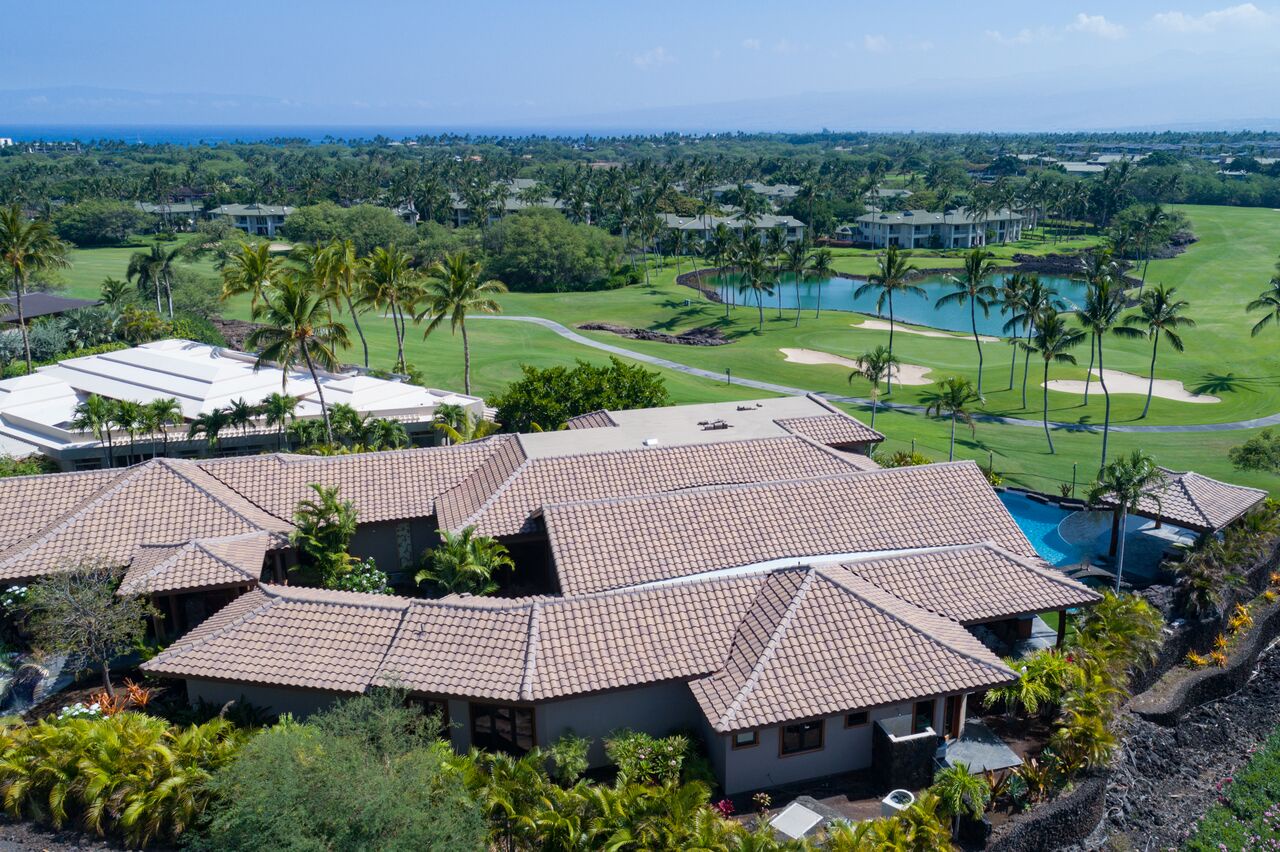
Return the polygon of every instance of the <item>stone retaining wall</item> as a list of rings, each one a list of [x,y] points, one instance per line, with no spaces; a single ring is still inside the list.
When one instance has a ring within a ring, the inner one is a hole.
[[[986,848],[990,852],[1042,852],[1071,846],[1085,839],[1102,820],[1105,814],[1105,796],[1109,773],[1097,772],[1082,777],[1071,789],[1023,814],[1016,815],[1008,822],[995,829]]]

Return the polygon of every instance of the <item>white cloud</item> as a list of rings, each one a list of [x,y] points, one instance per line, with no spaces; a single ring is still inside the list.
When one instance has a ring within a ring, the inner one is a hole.
[[[761,41],[757,38],[747,38],[742,41],[742,47],[749,50],[759,50],[761,46]]]
[[[779,54],[789,55],[797,52],[801,49],[799,44],[785,38],[779,40],[772,45],[772,51]]]
[[[1078,13],[1074,22],[1067,27],[1068,31],[1085,33],[1109,40],[1114,40],[1122,38],[1127,34],[1123,25],[1108,21],[1104,15],[1088,15],[1084,13]]]
[[[663,47],[657,46],[633,57],[633,63],[639,68],[645,70],[674,63],[678,60]]]
[[[997,43],[1007,45],[1022,45],[1029,44],[1037,38],[1037,34],[1028,28],[1023,28],[1016,33],[1007,36],[998,30],[987,30],[985,33],[986,38]]]
[[[864,48],[869,51],[875,53],[882,53],[888,50],[889,45],[886,37],[882,34],[869,35],[864,35],[863,44]]]
[[[1221,28],[1266,26],[1274,22],[1274,16],[1260,9],[1252,3],[1245,3],[1225,8],[1210,11],[1198,16],[1178,11],[1159,13],[1153,16],[1152,23],[1158,27],[1180,33],[1203,33],[1212,32]]]

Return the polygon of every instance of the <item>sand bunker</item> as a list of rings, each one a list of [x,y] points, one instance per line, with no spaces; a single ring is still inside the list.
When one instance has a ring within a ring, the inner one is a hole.
[[[1220,398],[1209,395],[1199,395],[1188,392],[1181,381],[1155,379],[1152,396],[1183,402],[1203,404],[1220,402]],[[1148,387],[1148,378],[1119,371],[1105,370],[1107,389],[1113,393],[1146,395]],[[1048,384],[1049,389],[1067,393],[1084,394],[1085,381],[1069,380],[1051,380]],[[1101,388],[1095,377],[1091,390],[1101,395]],[[1091,373],[1097,378],[1099,371],[1094,369]]]
[[[916,328],[905,326],[900,323],[894,323],[894,333],[904,333],[930,337],[950,339],[971,339],[971,335],[954,334],[933,330]],[[859,324],[852,324],[855,328],[888,331],[890,327],[888,321],[869,319]],[[984,342],[998,342],[999,338],[980,334],[980,339]]]
[[[810,349],[781,348],[787,362],[811,365],[837,365],[853,370],[859,369],[856,361],[842,356]],[[893,383],[910,386],[917,385],[921,386],[932,384],[933,380],[926,377],[931,369],[920,365],[901,364],[893,369]]]

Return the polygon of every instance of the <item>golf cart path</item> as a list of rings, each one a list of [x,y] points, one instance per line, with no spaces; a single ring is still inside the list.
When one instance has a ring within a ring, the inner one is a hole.
[[[725,374],[688,365],[589,338],[553,320],[534,316],[496,315],[473,315],[470,319],[529,323],[543,327],[572,342],[650,365],[713,381],[725,381]],[[1247,420],[1222,423],[1173,425],[1112,425],[1110,431],[1120,433],[1177,433],[1224,432],[1280,425],[1280,413]],[[803,395],[812,393],[833,402],[871,407],[871,400],[811,390],[737,376],[731,379],[733,384],[782,395]],[[974,418],[979,421],[1043,429],[1042,421],[978,413]],[[1095,432],[1101,431],[1101,425],[1049,421],[1049,425],[1057,430]],[[923,414],[924,406],[881,401],[880,408]]]

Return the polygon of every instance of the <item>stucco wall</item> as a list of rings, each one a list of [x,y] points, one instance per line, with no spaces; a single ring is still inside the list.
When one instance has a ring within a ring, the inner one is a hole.
[[[606,764],[602,741],[613,731],[626,728],[661,736],[680,731],[698,731],[702,716],[686,684],[682,682],[671,682],[640,688],[630,689],[539,704],[536,711],[536,735],[539,746],[547,746],[567,732],[593,739],[589,755],[592,767]]]
[[[712,755],[723,754],[723,781],[727,795],[868,768],[872,760],[872,731],[875,721],[912,713],[912,702],[905,702],[871,710],[868,724],[852,728],[844,728],[844,714],[826,717],[822,750],[786,756],[780,754],[780,726],[760,728],[758,745],[733,749],[730,735],[721,735]],[[940,732],[945,701],[940,697],[936,699],[933,727]]]
[[[299,718],[303,718],[327,707],[343,695],[312,690],[293,689],[189,679],[186,681],[188,698],[193,704],[202,699],[208,703],[221,705],[231,701],[246,701],[273,714],[290,713]]]
[[[438,541],[433,520],[428,518],[410,520],[360,524],[351,541],[349,549],[352,555],[361,558],[373,558],[379,568],[392,576],[393,581],[397,579],[394,575],[400,574],[410,577],[416,572],[423,551]],[[402,526],[408,530],[408,552],[402,553]]]

